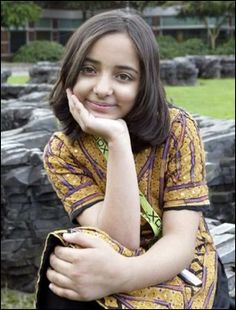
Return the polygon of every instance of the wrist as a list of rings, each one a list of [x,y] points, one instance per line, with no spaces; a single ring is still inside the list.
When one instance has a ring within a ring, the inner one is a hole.
[[[127,293],[132,291],[135,290],[135,283],[137,280],[137,264],[138,262],[137,257],[128,257],[122,256],[122,265],[121,263],[122,268],[117,269],[117,276],[119,279],[119,293]]]
[[[130,137],[128,131],[126,133],[125,131],[118,134],[115,134],[107,139],[108,148],[114,148],[119,147],[119,148],[128,144],[129,146],[130,144]]]
[[[130,141],[130,138],[128,129],[127,125],[124,120],[120,119],[121,120],[116,120],[116,126],[113,127],[109,136],[107,136],[107,141],[108,145],[112,145],[112,144],[126,141]]]

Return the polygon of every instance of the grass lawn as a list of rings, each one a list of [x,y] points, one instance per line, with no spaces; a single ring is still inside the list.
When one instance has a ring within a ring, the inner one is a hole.
[[[20,76],[16,75],[13,75],[8,78],[7,83],[12,84],[25,84],[27,81],[28,83],[29,77],[30,76],[26,75]]]
[[[196,86],[166,86],[165,88],[167,95],[168,100],[172,102],[176,105],[184,108],[191,113],[196,114],[208,116],[219,119],[235,119],[235,79],[217,79],[207,80],[199,79]]]
[[[34,294],[31,294],[19,292],[14,290],[10,290],[6,288],[1,288],[1,309],[35,309],[34,304]]]
[[[178,106],[186,109],[190,113],[213,117],[219,119],[235,119],[235,79],[214,79],[208,80],[198,79],[196,86],[166,86],[165,88],[167,95],[168,100]],[[8,78],[8,83],[13,84],[24,84],[29,80],[29,76],[17,76],[15,75]]]

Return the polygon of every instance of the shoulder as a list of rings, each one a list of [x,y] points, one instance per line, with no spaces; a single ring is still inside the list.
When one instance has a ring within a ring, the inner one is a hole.
[[[193,123],[196,125],[197,125],[197,123],[193,116],[190,113],[183,109],[178,107],[169,107],[170,121],[170,122],[173,127],[174,123],[188,122]]]
[[[197,122],[196,121],[190,113],[181,108],[175,107],[171,107],[169,108],[170,120],[170,136],[182,137],[187,134],[195,135],[199,135],[199,131]]]
[[[68,136],[66,136],[63,132],[59,131],[58,132],[54,132],[45,146],[44,151],[46,153],[54,153],[54,154],[58,153],[61,149],[66,147],[67,148],[69,149],[72,148],[72,141],[70,140]]]
[[[52,134],[44,149],[44,156],[46,155],[51,156],[55,156],[63,158],[70,156],[75,156],[78,158],[83,157],[85,152],[86,153],[94,148],[94,142],[92,136],[86,134],[82,134],[78,139],[74,141],[67,135],[61,131],[59,131]]]

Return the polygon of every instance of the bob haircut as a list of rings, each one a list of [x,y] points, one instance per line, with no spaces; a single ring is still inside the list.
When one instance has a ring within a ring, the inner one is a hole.
[[[73,142],[79,138],[82,132],[81,128],[72,116],[69,110],[68,101],[66,94],[66,89],[74,87],[86,56],[94,43],[102,37],[108,34],[115,33],[126,33],[132,41],[139,59],[141,74],[139,89],[134,106],[124,119],[126,122],[129,130],[133,152],[137,152],[149,146],[154,146],[162,144],[169,134],[170,121],[168,105],[165,96],[164,89],[160,80],[160,72],[159,49],[154,35],[150,27],[139,15],[121,10],[113,10],[107,12],[98,14],[92,17],[83,24],[76,30],[67,43],[60,73],[57,81],[50,95],[49,101],[55,115],[61,123],[65,134],[71,138]]]

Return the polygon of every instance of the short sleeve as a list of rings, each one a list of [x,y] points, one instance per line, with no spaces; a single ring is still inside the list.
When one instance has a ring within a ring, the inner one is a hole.
[[[57,195],[62,202],[66,211],[68,214],[72,222],[76,224],[76,217],[87,208],[100,201],[104,200],[104,194],[100,188],[96,183],[90,170],[79,162],[79,158],[75,156],[70,150],[70,146],[67,145],[66,140],[54,134],[45,147],[43,159],[44,163],[44,167],[47,173],[49,179]]]
[[[164,201],[164,210],[176,210],[187,209],[201,211],[205,207],[209,205],[208,189],[206,181],[205,162],[205,156],[203,144],[196,121],[188,114],[182,111],[172,124],[171,133],[168,143],[168,152],[165,180]]]

